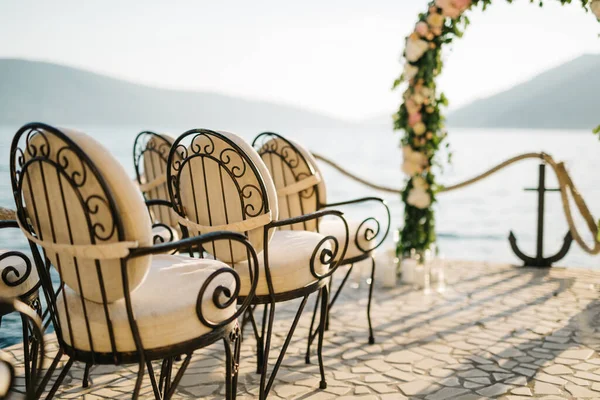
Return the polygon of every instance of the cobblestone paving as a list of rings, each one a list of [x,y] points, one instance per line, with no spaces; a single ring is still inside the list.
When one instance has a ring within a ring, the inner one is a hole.
[[[373,313],[377,344],[368,346],[365,313],[367,287],[364,283],[358,289],[348,287],[332,311],[331,324],[324,343],[328,389],[319,391],[319,376],[315,354],[310,365],[303,363],[311,308],[309,304],[270,395],[274,399],[399,399],[410,398],[431,400],[500,398],[511,399],[542,398],[547,399],[600,398],[600,272],[578,269],[537,270],[479,263],[453,262],[446,267],[449,285],[445,292],[427,295],[408,286],[386,289],[376,286]],[[130,397],[137,366],[118,367],[102,366],[92,368],[90,389],[81,389],[83,366],[76,363],[58,394],[59,398],[112,399]],[[224,397],[224,358],[221,344],[197,352],[179,388],[175,398],[196,398],[219,399]],[[238,399],[256,398],[259,377],[255,372],[254,341],[248,337],[242,347]],[[277,310],[275,348],[280,345],[295,308],[291,305]],[[147,378],[141,393],[147,398],[153,395]],[[20,360],[23,352],[15,346],[7,350]],[[55,352],[56,345],[50,340],[49,349]]]

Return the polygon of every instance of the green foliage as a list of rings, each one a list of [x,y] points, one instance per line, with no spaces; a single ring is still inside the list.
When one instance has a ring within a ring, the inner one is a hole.
[[[403,102],[394,116],[394,129],[404,132],[401,142],[402,146],[410,146],[413,150],[425,154],[430,166],[441,166],[436,157],[442,147],[447,148],[443,109],[450,103],[443,93],[436,95],[436,78],[441,72],[443,67],[442,56],[442,47],[461,37],[471,22],[465,13],[455,19],[446,18],[440,32],[435,36],[420,39],[427,41],[430,47],[416,62],[405,61],[410,65],[419,69],[416,75],[409,83]],[[433,207],[436,192],[439,188],[434,171],[427,167],[419,176],[425,180],[428,185],[427,191],[431,198],[431,206],[422,210],[407,203],[407,199],[413,186],[414,177],[409,177],[401,198],[405,204],[404,225],[401,231],[397,251],[398,256],[407,255],[412,249],[422,253],[436,241],[435,228],[435,218]],[[406,99],[420,92],[422,87],[434,93],[421,108],[422,121],[426,128],[426,134],[417,134],[410,125]],[[435,1],[430,1],[428,11],[419,15],[418,22],[427,22],[432,12],[440,15],[442,10],[435,5]],[[485,10],[492,4],[492,0],[473,0],[471,8],[480,7]],[[402,74],[393,84],[394,89],[402,87],[406,77]],[[575,0],[581,3],[585,10],[592,0]],[[540,7],[544,5],[544,0],[530,0],[531,3],[537,3]],[[573,0],[554,0],[564,4],[570,4]],[[600,125],[594,132],[600,135]],[[451,162],[451,153],[448,153],[448,162]],[[505,0],[511,4],[514,0]]]

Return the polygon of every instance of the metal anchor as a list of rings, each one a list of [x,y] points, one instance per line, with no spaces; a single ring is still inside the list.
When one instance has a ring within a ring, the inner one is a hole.
[[[512,230],[510,231],[509,238],[510,245],[516,256],[524,262],[524,266],[541,267],[549,267],[554,263],[564,258],[571,246],[573,240],[570,230],[564,238],[562,247],[559,252],[552,256],[548,257],[543,257],[544,227],[544,219],[545,197],[545,192],[557,192],[561,189],[547,189],[545,186],[545,169],[546,165],[543,163],[539,165],[539,181],[538,188],[529,188],[524,191],[538,191],[538,212],[537,235],[537,249],[535,257],[530,257],[524,254],[517,246],[517,240]]]

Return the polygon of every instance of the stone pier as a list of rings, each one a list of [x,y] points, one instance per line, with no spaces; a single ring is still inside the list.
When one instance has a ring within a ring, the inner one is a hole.
[[[358,287],[347,287],[332,311],[330,327],[323,345],[329,388],[320,391],[316,353],[308,366],[304,361],[307,334],[312,304],[308,305],[271,393],[272,399],[400,399],[409,398],[430,400],[503,398],[508,399],[544,398],[549,399],[600,398],[600,271],[571,268],[536,269],[472,262],[448,262],[446,269],[448,283],[446,291],[426,294],[421,290],[402,285],[387,290],[376,284],[372,317],[376,328],[376,345],[367,345],[366,304],[368,286],[363,280]],[[56,398],[113,399],[130,399],[137,366],[97,366],[91,370],[91,387],[84,389],[80,388],[84,365],[75,363]],[[197,352],[174,398],[224,399],[224,353],[220,343]],[[237,399],[257,398],[259,377],[256,373],[255,343],[247,330],[241,357]],[[278,306],[272,357],[276,357],[295,307]],[[4,350],[22,362],[22,348],[17,345]],[[51,358],[56,350],[55,338],[48,334],[47,350]],[[153,398],[150,383],[146,378],[142,390],[143,398]],[[19,379],[18,387],[22,389],[23,382]]]

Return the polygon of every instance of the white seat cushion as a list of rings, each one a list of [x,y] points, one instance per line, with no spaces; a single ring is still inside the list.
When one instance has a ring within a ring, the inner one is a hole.
[[[362,221],[352,220],[347,220],[349,235],[348,247],[344,259],[349,259],[361,256],[365,253],[357,247],[356,242],[357,236],[359,244],[362,249],[368,251],[372,250],[375,244],[375,240],[367,240],[365,236],[366,230],[374,224],[367,223],[360,227]],[[337,238],[341,249],[343,246],[346,234],[344,224],[338,217],[334,219],[325,219],[320,222],[319,231],[322,235],[327,236],[331,235]]]
[[[10,250],[0,250],[0,297],[8,298],[21,296],[32,290],[37,284],[39,280],[36,267],[32,260],[26,255],[21,253],[23,257],[25,257],[31,262],[31,270],[28,277],[22,282],[15,286],[10,285],[23,279],[27,270],[27,265],[25,260],[20,256],[13,255],[3,256]],[[6,273],[6,278],[3,278],[6,269],[11,267],[17,270]]]
[[[178,230],[173,227],[168,228],[161,225],[157,225],[152,228],[153,242],[156,244],[172,242],[178,241],[179,237]]]
[[[201,287],[208,277],[217,269],[230,267],[220,261],[169,255],[152,256],[152,263],[146,279],[131,295],[133,311],[136,319],[144,349],[154,349],[176,344],[197,338],[212,330],[201,323],[196,314],[196,301]],[[59,296],[57,303],[65,342],[80,350],[91,350],[80,296],[66,287],[68,312],[73,332],[74,342],[71,338],[68,330],[63,297]],[[128,320],[125,305],[126,300],[122,299],[107,305],[115,335],[117,351],[136,351]],[[85,300],[90,327],[93,347],[96,352],[108,352],[112,351],[103,305]],[[208,287],[203,298],[203,315],[210,321],[219,322],[232,316],[236,309],[236,302],[224,310],[219,309],[213,304],[212,297],[215,288],[220,285],[228,288],[233,292],[235,288],[235,280],[231,274],[226,273],[218,276]]]
[[[316,281],[310,270],[310,263],[313,252],[324,236],[317,233],[305,231],[276,231],[268,245],[269,263],[269,268],[275,293],[282,293],[308,286]],[[240,295],[247,295],[251,285],[247,263],[246,261],[235,264],[235,269],[241,279],[241,288]],[[264,252],[258,253],[259,264],[259,279],[256,290],[256,295],[268,295],[269,293],[264,266]],[[329,266],[320,263],[320,249],[331,249],[331,245],[329,241],[321,246],[315,260],[315,269],[318,274],[325,274]]]

